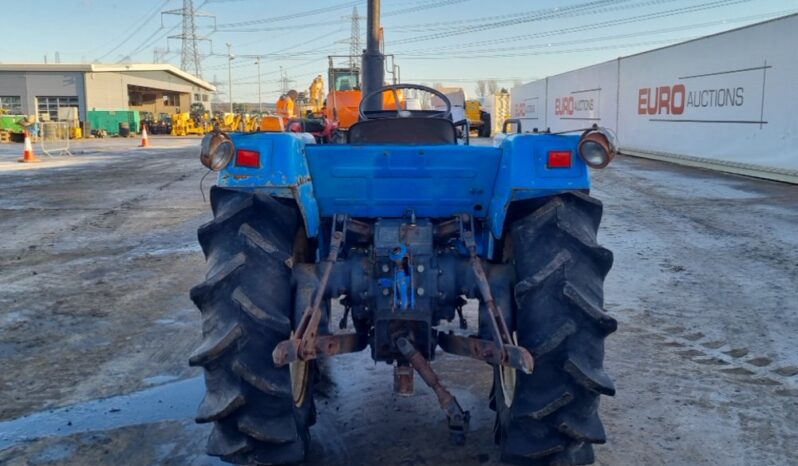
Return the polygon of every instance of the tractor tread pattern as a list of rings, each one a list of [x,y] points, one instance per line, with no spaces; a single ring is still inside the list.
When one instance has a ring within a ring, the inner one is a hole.
[[[571,319],[567,320],[541,344],[536,347],[532,350],[532,353],[536,359],[542,358],[550,352],[555,350],[570,336],[577,332],[576,324]]]
[[[289,268],[293,268],[293,257],[285,252],[280,250],[273,244],[248,224],[244,223],[239,230],[239,234],[241,235],[266,254],[274,256]]]
[[[243,334],[243,330],[240,324],[231,321],[225,327],[221,327],[211,331],[207,334],[202,343],[189,358],[189,364],[192,366],[206,365],[222,356],[226,351],[232,347]]]
[[[615,332],[617,329],[617,320],[612,317],[599,307],[596,306],[573,285],[567,282],[563,290],[563,294],[571,303],[577,307],[589,318],[593,320],[608,334]]]
[[[247,438],[228,431],[220,424],[216,424],[210,434],[207,444],[207,451],[209,455],[216,456],[227,456],[241,454],[251,450],[252,446]]]
[[[213,422],[228,416],[246,402],[242,390],[233,378],[226,371],[214,371],[209,373],[206,382],[211,388],[207,391],[200,405],[196,419],[197,423],[204,423]]]
[[[258,440],[265,443],[278,444],[286,444],[297,440],[297,430],[295,420],[292,413],[288,413],[270,418],[250,412],[238,417],[238,426],[241,431]]]
[[[596,236],[602,213],[602,204],[583,192],[570,192],[553,197],[529,214],[515,221],[509,231],[516,252],[514,260],[518,280],[513,291],[517,310],[514,325],[521,346],[530,348],[537,362],[533,374],[517,374],[515,395],[511,407],[506,407],[498,373],[495,374],[492,404],[497,409],[496,438],[502,449],[502,459],[511,463],[527,465],[571,465],[590,464],[595,460],[592,444],[605,443],[606,435],[598,413],[600,395],[614,395],[615,387],[603,368],[604,338],[617,329],[617,322],[603,310],[603,281],[613,262],[612,253],[597,243]]]
[[[586,361],[579,355],[572,355],[565,363],[564,368],[578,384],[589,390],[602,394],[610,396],[614,396],[615,392],[614,384],[607,374],[601,368],[597,368]]]
[[[291,394],[290,387],[281,386],[278,384],[259,374],[242,361],[238,360],[232,364],[232,371],[242,379],[265,394],[277,397],[291,398]],[[270,357],[268,354],[263,357]]]
[[[190,294],[192,300],[199,306],[202,301],[211,294],[215,287],[224,282],[228,277],[236,272],[246,261],[246,257],[243,253],[239,253],[227,261],[218,271],[201,283],[191,289]]]
[[[288,367],[276,368],[270,358],[275,345],[290,336],[292,307],[291,272],[285,257],[291,258],[295,237],[301,221],[295,206],[272,197],[215,187],[211,191],[211,203],[215,219],[199,228],[198,237],[208,263],[208,278],[191,290],[191,297],[203,315],[203,340],[188,362],[204,368],[207,391],[196,417],[197,422],[214,424],[207,443],[207,453],[229,462],[244,464],[287,464],[304,461],[309,441],[309,426],[312,418],[313,402],[294,407]]]
[[[237,287],[232,294],[232,298],[249,317],[279,333],[283,334],[290,333],[291,327],[291,323],[288,317],[280,314],[275,314],[267,312],[256,305],[252,301],[240,287]]]

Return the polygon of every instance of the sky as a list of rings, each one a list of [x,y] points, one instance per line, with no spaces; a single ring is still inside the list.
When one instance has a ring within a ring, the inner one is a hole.
[[[502,88],[639,52],[798,12],[798,0],[381,0],[386,54],[393,54],[403,82],[460,86],[473,96],[477,80],[496,80]],[[195,18],[198,35],[208,39],[198,42],[202,57],[202,78],[218,85],[221,100],[226,100],[228,67],[227,43],[231,44],[234,101],[257,102],[258,93],[258,70],[254,56],[261,56],[261,79],[263,102],[274,102],[281,92],[281,67],[291,87],[304,91],[318,73],[326,77],[327,56],[350,53],[353,8],[365,18],[366,0],[192,0],[202,15]],[[160,13],[182,8],[184,0],[40,0],[20,9],[17,1],[0,0],[5,12],[14,9],[14,21],[4,21],[4,37],[25,37],[25,42],[0,41],[0,63],[32,63],[55,62],[57,53],[61,63],[121,62],[152,63],[156,60],[180,66],[181,40],[167,37],[181,34],[181,16]],[[361,43],[365,46],[366,18],[360,20]]]

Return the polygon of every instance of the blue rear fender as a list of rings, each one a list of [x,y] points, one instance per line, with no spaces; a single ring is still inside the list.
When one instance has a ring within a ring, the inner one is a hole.
[[[315,237],[318,233],[320,215],[307,161],[306,148],[310,146],[294,133],[267,133],[234,133],[230,134],[234,144],[234,156],[232,162],[219,173],[217,184],[220,186],[244,190],[261,192],[280,197],[294,199],[301,211],[308,236]],[[241,149],[257,151],[260,155],[260,167],[244,167],[237,164],[238,153]]]
[[[488,213],[490,230],[495,238],[502,238],[506,216],[512,202],[552,196],[566,191],[590,189],[590,181],[588,167],[578,155],[577,148],[580,135],[520,134],[508,136],[502,143],[501,148],[502,155],[493,189],[493,195]],[[550,151],[571,151],[571,168],[548,168],[548,159]]]
[[[447,218],[466,212],[486,221],[494,238],[502,238],[506,214],[512,202],[550,196],[569,190],[590,189],[587,167],[577,154],[578,135],[521,134],[508,136],[499,147],[454,145],[369,145],[307,144],[297,135],[290,133],[231,134],[236,151],[233,161],[219,173],[218,186],[260,192],[295,199],[303,215],[308,236],[317,237],[321,219],[340,213],[360,218],[401,218],[411,211],[419,218]],[[571,151],[571,168],[548,168],[547,163],[549,151]],[[240,148],[260,152],[260,167],[237,166],[237,152]]]

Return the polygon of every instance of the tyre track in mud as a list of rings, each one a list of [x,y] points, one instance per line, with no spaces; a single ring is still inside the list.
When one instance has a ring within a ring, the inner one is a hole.
[[[5,211],[17,216],[21,211],[38,212],[50,210],[57,212],[67,211],[82,214],[80,220],[45,233],[37,238],[34,242],[22,245],[23,254],[0,248],[0,268],[8,262],[13,262],[17,265],[33,266],[51,261],[82,257],[81,253],[53,251],[45,254],[40,253],[43,248],[52,248],[58,242],[75,234],[94,234],[119,228],[127,219],[120,215],[126,211],[135,210],[143,202],[153,197],[155,193],[161,192],[175,184],[205,171],[201,167],[187,172],[170,176],[167,181],[156,186],[151,190],[126,199],[110,207],[101,207],[91,208],[70,206],[63,209],[50,209],[30,206],[14,209],[0,209],[0,212]],[[118,255],[131,247],[111,247],[104,250],[102,244],[99,240],[92,252],[98,255]],[[68,185],[72,183],[79,185],[86,175],[74,175],[72,180],[59,176],[59,183],[68,182],[59,186],[68,191]],[[162,166],[170,166],[165,161],[148,167],[157,171]],[[182,208],[161,208],[156,211],[168,212],[174,210],[189,210]],[[116,167],[117,170],[124,171],[125,167]],[[137,160],[135,164],[140,164],[142,160]],[[146,212],[154,213],[152,209]]]
[[[108,163],[41,171],[27,183],[15,183],[11,189],[19,200],[12,213],[45,218],[29,233],[18,234],[20,248],[5,243],[0,253],[0,278],[4,285],[0,300],[0,363],[1,417],[6,418],[29,408],[56,406],[86,398],[137,390],[145,378],[168,370],[179,376],[191,373],[185,365],[183,353],[193,346],[193,328],[183,325],[197,316],[180,314],[188,304],[180,289],[187,288],[191,276],[180,269],[202,260],[193,247],[195,231],[206,213],[193,186],[186,184],[204,171],[190,155],[195,148],[178,148],[175,154],[138,154],[132,158],[116,156]],[[183,335],[172,344],[163,344],[167,333]],[[0,211],[0,224],[15,221],[16,217],[5,219]],[[27,386],[29,395],[17,395]],[[180,298],[166,298],[179,292]],[[9,178],[0,177],[0,184]]]
[[[798,396],[798,367],[785,362],[776,361],[767,356],[752,354],[747,347],[708,337],[704,333],[679,326],[669,326],[665,320],[656,321],[650,326],[637,324],[624,319],[620,323],[627,331],[641,334],[654,339],[654,344],[685,359],[731,378],[730,382],[757,385],[772,389],[773,393],[781,396],[792,397]]]

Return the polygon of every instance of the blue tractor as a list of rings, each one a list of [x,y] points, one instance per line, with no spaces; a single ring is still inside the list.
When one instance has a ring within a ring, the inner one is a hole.
[[[343,144],[318,144],[308,135],[289,133],[211,133],[202,141],[201,160],[205,166],[220,173],[210,195],[214,218],[197,233],[208,263],[207,279],[190,291],[203,316],[203,341],[189,362],[204,369],[207,390],[196,420],[214,424],[207,445],[207,453],[238,464],[285,464],[301,462],[308,451],[311,425],[315,422],[314,391],[318,358],[369,349],[373,359],[395,365],[394,389],[401,394],[412,392],[414,372],[436,392],[455,444],[464,443],[470,417],[441,382],[428,362],[435,358],[436,349],[485,361],[493,367],[493,386],[488,403],[496,411],[495,436],[504,461],[532,465],[585,465],[594,462],[593,444],[606,442],[598,413],[600,395],[614,395],[615,386],[603,369],[604,337],[616,330],[617,322],[603,310],[603,281],[613,262],[612,253],[597,244],[596,235],[602,213],[602,203],[589,196],[588,167],[604,168],[614,156],[613,137],[598,127],[577,134],[523,133],[517,121],[517,131],[492,145],[471,145],[460,139],[450,109],[446,96],[428,87],[403,84],[383,87],[383,58],[378,49],[379,3],[369,0],[369,42],[363,57],[364,90],[359,122],[351,127]],[[447,103],[447,110],[382,110],[383,93],[404,91],[429,92]],[[462,329],[468,327],[461,310],[469,298],[479,300],[478,323],[471,336],[439,330],[440,322],[458,319]],[[345,308],[338,327],[353,331],[332,333],[329,327],[333,299]]]

